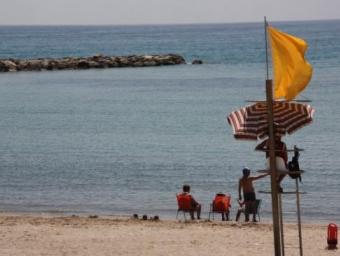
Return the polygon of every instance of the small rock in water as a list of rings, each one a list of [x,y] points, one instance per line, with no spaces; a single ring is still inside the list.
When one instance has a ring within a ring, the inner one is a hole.
[[[198,59],[196,59],[192,61],[192,63],[193,65],[198,64],[203,64],[203,61]]]

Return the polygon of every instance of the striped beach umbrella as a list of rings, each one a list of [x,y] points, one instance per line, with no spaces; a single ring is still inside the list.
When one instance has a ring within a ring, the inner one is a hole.
[[[228,123],[232,126],[234,137],[238,139],[254,140],[268,138],[268,111],[266,102],[258,102],[252,105],[247,106],[231,113],[227,117]],[[276,136],[282,136],[292,133],[306,125],[310,124],[313,119],[314,109],[309,105],[294,102],[284,101],[274,101],[273,105],[274,117],[274,131]]]

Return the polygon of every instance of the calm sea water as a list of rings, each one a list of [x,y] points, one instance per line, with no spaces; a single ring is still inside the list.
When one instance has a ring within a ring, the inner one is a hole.
[[[86,214],[129,215],[133,213],[159,215],[163,218],[174,218],[177,209],[175,195],[180,190],[183,183],[189,183],[195,196],[203,205],[203,214],[205,218],[214,194],[219,191],[230,193],[233,199],[237,197],[237,184],[243,167],[247,166],[254,170],[262,169],[264,165],[264,155],[254,151],[255,142],[237,141],[233,139],[231,129],[224,119],[228,113],[247,104],[245,100],[264,99],[265,62],[263,24],[252,24],[186,25],[178,26],[133,26],[29,27],[0,27],[0,58],[28,58],[43,57],[88,56],[98,53],[113,55],[177,53],[183,55],[189,63],[194,57],[204,60],[204,65],[184,65],[168,67],[112,69],[77,71],[27,72],[0,74],[0,211],[47,212]],[[290,148],[295,144],[305,149],[301,157],[301,167],[306,170],[300,189],[308,193],[301,196],[303,220],[322,221],[340,221],[340,119],[338,105],[340,94],[340,21],[306,22],[273,23],[278,28],[304,38],[309,42],[308,59],[314,67],[314,75],[309,87],[302,94],[302,99],[310,99],[316,110],[314,123],[285,138],[287,144]],[[287,194],[284,198],[284,209],[286,220],[295,220],[295,197]],[[270,219],[271,205],[269,195],[257,194],[263,200],[262,215]],[[269,189],[269,178],[256,182],[256,189]],[[285,190],[293,190],[295,182],[288,177],[283,183]],[[233,204],[233,219],[237,207]]]

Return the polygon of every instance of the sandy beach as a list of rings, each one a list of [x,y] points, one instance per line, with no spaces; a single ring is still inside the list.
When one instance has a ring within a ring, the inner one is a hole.
[[[273,246],[272,229],[270,223],[244,223],[213,221],[194,221],[186,222],[173,220],[147,221],[113,217],[83,217],[73,216],[69,217],[51,216],[14,215],[2,214],[0,218],[0,255],[120,255],[241,255],[273,255]],[[326,250],[326,225],[314,224],[304,224],[303,231],[304,255],[336,255],[340,252]],[[285,224],[285,235],[286,255],[299,255],[298,246],[298,234],[296,224]]]

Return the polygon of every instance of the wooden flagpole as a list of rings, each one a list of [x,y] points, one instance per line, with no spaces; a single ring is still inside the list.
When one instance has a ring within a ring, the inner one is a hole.
[[[264,21],[265,35],[265,48],[266,64],[266,80],[269,80],[269,68],[268,51],[268,42],[267,33],[267,29],[268,23],[267,25],[266,17],[264,17]]]
[[[267,101],[268,113],[269,135],[269,153],[270,159],[271,181],[271,186],[272,208],[273,226],[274,240],[275,252],[275,256],[281,256],[281,242],[280,221],[278,199],[277,180],[277,176],[275,156],[275,143],[274,136],[273,113],[272,90],[272,80],[266,80],[266,87]]]
[[[267,34],[267,22],[265,16],[264,20],[265,24],[265,35],[266,57],[266,67],[267,71],[266,86],[266,98],[268,113],[269,140],[269,153],[270,159],[271,181],[271,186],[272,208],[273,226],[274,244],[275,256],[281,256],[282,249],[281,246],[280,218],[278,199],[277,178],[276,166],[275,153],[274,126],[273,107],[273,93],[272,80],[269,79],[268,55]]]

